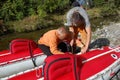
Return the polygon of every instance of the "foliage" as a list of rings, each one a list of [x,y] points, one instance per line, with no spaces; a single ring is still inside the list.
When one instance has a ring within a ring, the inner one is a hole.
[[[21,32],[27,32],[36,30],[37,28],[35,25],[39,23],[35,21],[37,21],[37,16],[30,16],[32,17],[27,17],[22,20],[16,21],[12,22],[14,21],[10,22],[8,22],[7,25],[9,25],[9,29],[10,31]],[[11,24],[11,25],[10,26],[10,24]],[[18,26],[18,24],[19,24],[19,25]]]
[[[114,0],[109,0],[107,4],[104,4],[101,8],[101,15],[104,17],[108,16],[117,15],[118,14],[117,11],[116,4],[115,6]]]
[[[58,9],[64,9],[69,4],[69,0],[7,0],[3,1],[1,0],[0,3],[0,7],[1,5],[0,10],[0,15],[1,13],[0,18],[1,18],[5,21],[18,20],[20,20],[27,16],[35,15],[39,15],[41,17],[45,17],[49,11],[51,13]]]
[[[58,9],[63,9],[68,6],[66,5],[69,5],[69,0],[43,0],[42,3],[44,4],[41,5],[42,9],[43,9],[47,12],[51,12],[49,13],[56,11]]]
[[[24,12],[23,14],[24,10],[24,6],[22,5],[24,5],[24,4],[23,0],[12,0],[14,1],[10,0],[6,0],[8,1],[4,2],[4,4],[0,6],[3,6],[0,8],[0,12],[1,16],[0,17],[5,21],[9,21],[10,19],[13,20],[17,20],[22,19],[24,15],[23,16]],[[22,8],[21,6],[22,6],[23,6]]]
[[[12,30],[16,32],[21,32],[32,31],[38,29],[45,28],[49,26],[54,23],[56,22],[48,20],[51,16],[49,16],[50,14],[55,15],[55,13],[65,13],[63,12],[67,9],[65,8],[70,8],[71,3],[75,0],[0,0],[0,19],[4,20],[4,24],[5,22],[6,24],[7,22],[8,29]],[[101,10],[99,10],[91,11],[91,15],[95,15],[95,17],[102,16],[109,16],[113,14],[117,14],[116,9],[120,7],[119,4],[120,4],[120,0],[93,0],[94,2],[94,8],[96,8],[96,7]],[[33,18],[33,16],[37,16],[37,18]],[[96,12],[100,12],[100,16],[98,13]],[[0,34],[2,30],[0,28]],[[49,24],[49,21],[51,22]],[[8,23],[12,23],[10,24],[8,24]],[[59,17],[58,19],[60,19]],[[60,21],[59,22],[60,24]]]
[[[117,10],[119,5],[117,5],[120,1],[118,0],[94,0],[94,3],[95,7],[99,7],[101,10],[101,11],[100,15],[104,17],[115,15],[119,14],[117,12]]]
[[[4,20],[4,23],[7,25],[8,29],[9,29],[16,32],[23,32],[36,30],[37,28],[41,28],[40,29],[47,26],[51,25],[51,23],[47,23],[46,25],[46,17],[49,17],[48,14],[51,13],[55,12],[58,13],[58,10],[64,10],[67,6],[68,8],[68,6],[70,2],[69,0],[0,0],[0,19]],[[30,18],[34,16],[37,16],[37,20],[33,18],[31,20]],[[1,30],[0,32],[1,34]]]
[[[22,20],[16,21],[10,21],[6,23],[6,26],[10,26],[8,27],[11,33],[12,32],[29,32],[34,31],[40,29],[46,28],[51,26],[52,24],[53,26],[53,21],[51,20],[46,20],[48,19],[44,20],[42,19],[37,16],[33,16],[35,15],[28,17],[27,17]],[[19,24],[19,25],[18,26],[18,24]]]
[[[105,2],[105,0],[94,0],[94,6],[97,7],[102,6]]]
[[[120,9],[120,0],[115,0],[114,2],[116,6],[116,7]]]

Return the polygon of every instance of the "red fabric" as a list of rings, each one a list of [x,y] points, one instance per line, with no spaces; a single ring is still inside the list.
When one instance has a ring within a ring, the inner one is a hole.
[[[75,80],[72,72],[70,72],[68,73],[63,75],[56,79],[57,80]]]
[[[42,67],[41,69],[40,67],[38,71],[34,70],[20,75],[13,77],[7,80],[36,80],[42,77],[42,73],[41,75],[42,71]],[[37,73],[39,74],[36,74]],[[37,76],[38,75],[40,76]]]
[[[50,80],[76,80],[75,78],[77,74],[79,78],[79,80],[85,80],[90,77],[103,70],[110,65],[115,61],[117,60],[112,57],[111,58],[111,54],[116,54],[120,59],[120,52],[114,52],[114,51],[104,55],[105,56],[101,56],[90,61],[86,62],[83,64],[81,64],[81,60],[86,60],[90,58],[103,53],[110,50],[108,47],[104,47],[103,50],[99,50],[99,49],[88,52],[88,53],[76,56],[71,54],[61,54],[50,56],[46,58],[45,63],[46,63],[44,69],[44,77],[45,79],[43,80],[47,80],[47,76],[49,79]],[[31,72],[26,73],[15,77],[8,80],[37,80],[36,73],[35,71],[31,71]],[[76,58],[77,56],[76,73],[77,73],[75,76],[75,73],[73,69],[75,68],[74,63],[74,62]],[[21,53],[23,57],[26,54],[22,53]],[[68,58],[70,59],[65,59],[65,60],[61,58]],[[38,48],[34,51],[37,52]],[[19,54],[13,54],[17,56]],[[48,77],[47,75],[48,72]],[[57,60],[59,61],[56,61]]]
[[[4,56],[0,56],[0,63],[9,62],[16,59],[23,58],[24,60],[24,58],[29,56],[30,58],[30,49],[33,55],[40,54],[42,54],[42,51],[38,48],[36,43],[34,41],[25,39],[16,39],[12,41],[10,47],[10,53],[12,53]],[[3,52],[2,54],[4,54]]]
[[[7,62],[9,62],[16,59],[23,58],[29,56],[29,54],[25,54],[25,52],[21,52],[20,54],[11,54],[3,56],[0,56],[0,63]]]
[[[33,54],[36,54],[41,53],[42,55],[42,50],[40,48],[36,48],[35,50],[34,48]]]
[[[2,50],[4,51],[0,51],[0,55],[5,54],[9,52],[9,50]]]
[[[110,53],[105,55],[94,59],[85,63],[81,66],[80,75],[80,80],[84,80],[90,77],[103,70],[107,67],[111,65],[115,60],[115,59],[111,57],[111,54],[117,54],[115,55],[119,56],[118,53],[114,52],[112,52]],[[84,55],[85,56],[84,59],[87,59],[91,57],[89,56],[93,57],[91,56],[101,54],[104,52],[108,51],[108,48],[104,48],[104,50],[96,50],[89,52]]]
[[[75,75],[74,67],[77,68],[77,65],[74,65],[74,60],[75,62],[74,58],[75,60],[75,56],[71,54],[72,55],[68,54],[59,54],[57,55],[49,56],[45,61],[46,65],[45,63],[44,74],[44,80],[49,80],[47,79],[52,80],[76,80],[76,77],[78,73],[77,71],[79,70],[76,70],[76,74]]]
[[[119,57],[120,55],[116,52],[114,52],[114,51],[104,55],[96,58],[87,62],[86,62],[82,64],[81,65],[81,60],[84,61],[82,60],[86,60],[90,58],[91,58],[100,54],[102,54],[107,51],[112,50],[112,49],[107,48],[109,47],[104,47],[104,48],[100,50],[100,49],[93,50],[85,54],[79,55],[77,57],[77,70],[78,70],[77,72],[79,76],[79,79],[81,80],[85,80],[90,77],[105,69],[105,68],[109,66],[115,61],[117,60],[115,59],[111,56],[111,54],[115,54]],[[68,61],[70,60],[62,61],[62,60],[55,63],[50,66],[51,67],[46,67],[47,66],[48,66],[48,62],[49,63],[56,60],[58,58],[60,58],[69,57],[65,55],[64,56],[56,55],[53,56],[49,57],[45,60],[46,62],[46,63],[45,70],[45,72],[46,70],[47,71],[48,68],[48,73],[49,75],[48,76],[49,80],[75,80],[74,73],[72,72],[72,68],[75,68],[70,66],[71,65],[73,64]],[[47,74],[45,73],[45,80],[47,80],[46,76]]]
[[[10,50],[2,50],[4,51],[0,51],[0,56],[5,55],[7,53],[8,55],[9,51]]]
[[[19,53],[25,51],[28,53],[30,52],[30,47],[32,51],[36,48],[37,48],[37,45],[34,41],[25,39],[16,39],[12,41],[11,41],[10,45],[10,49],[11,53]]]
[[[108,46],[104,47],[101,49],[95,49],[86,53],[81,55],[82,59],[84,60],[92,57],[105,52],[111,50],[107,47]]]

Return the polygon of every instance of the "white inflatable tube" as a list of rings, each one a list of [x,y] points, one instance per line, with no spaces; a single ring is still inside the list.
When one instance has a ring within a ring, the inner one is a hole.
[[[33,65],[32,59],[27,59],[22,61],[21,61],[9,64],[8,65],[0,66],[0,78],[6,77],[20,72],[30,69],[34,68],[34,63]],[[36,61],[37,66],[43,65],[43,63],[45,59],[47,56],[45,55],[41,55],[36,57],[34,58],[36,58],[35,63]]]

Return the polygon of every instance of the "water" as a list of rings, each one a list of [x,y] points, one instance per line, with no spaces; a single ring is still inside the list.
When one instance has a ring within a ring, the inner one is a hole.
[[[39,39],[41,35],[47,31],[52,29],[56,29],[58,27],[48,27],[50,28],[38,30],[33,32],[19,33],[14,33],[1,36],[0,37],[0,51],[7,49],[9,49],[9,45],[12,40],[19,38],[22,39],[20,38],[25,39],[30,39],[35,41],[36,43],[38,39]]]

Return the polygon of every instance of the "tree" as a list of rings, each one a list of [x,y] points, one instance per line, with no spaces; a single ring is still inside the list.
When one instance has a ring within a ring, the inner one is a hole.
[[[48,13],[57,12],[57,9],[65,10],[63,9],[68,6],[70,1],[68,0],[3,0],[5,1],[1,0],[0,3],[0,7],[1,5],[0,10],[0,18],[4,19],[4,21],[14,20],[18,20],[22,19],[27,16],[35,15],[39,15],[43,16],[41,15],[45,16],[47,12]]]
[[[14,20],[18,20],[23,18],[24,16],[24,4],[23,0],[7,0],[7,1],[2,4],[4,5],[0,5],[3,7],[0,8],[0,12],[1,16],[0,17],[5,21]],[[21,8],[21,6],[22,6],[22,7]]]

